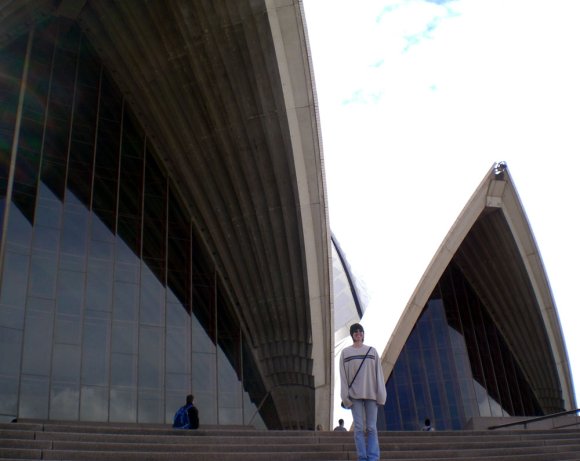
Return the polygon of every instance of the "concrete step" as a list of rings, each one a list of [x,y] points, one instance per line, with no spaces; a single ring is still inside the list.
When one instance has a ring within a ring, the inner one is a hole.
[[[34,460],[38,459],[75,461],[163,461],[167,460],[226,461],[339,461],[357,459],[352,433],[297,431],[261,431],[240,427],[204,427],[197,431],[176,430],[160,425],[25,421],[24,422],[0,424],[0,460]],[[381,432],[379,436],[382,459],[395,460],[434,459],[439,461],[526,460],[565,461],[580,460],[580,429],[560,430],[509,431],[413,432]]]

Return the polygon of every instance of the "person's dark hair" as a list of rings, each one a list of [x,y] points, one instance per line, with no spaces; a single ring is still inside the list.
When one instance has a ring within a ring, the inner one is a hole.
[[[343,419],[339,419],[338,421],[339,425],[343,426],[342,425],[344,424],[344,420]]]
[[[190,394],[186,396],[186,404],[192,404],[194,399],[194,396],[191,394]]]
[[[361,324],[357,323],[350,325],[350,336],[352,337],[354,333],[357,330],[361,330],[364,334],[364,329]]]
[[[424,422],[425,426],[430,426],[430,419],[428,418],[426,418]]]

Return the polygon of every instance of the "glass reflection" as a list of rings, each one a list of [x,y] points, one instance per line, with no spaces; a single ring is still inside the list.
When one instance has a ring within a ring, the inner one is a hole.
[[[27,313],[22,362],[22,373],[26,374],[49,377],[50,373],[51,354],[52,350],[54,316],[52,312],[42,312],[29,309]]]
[[[78,387],[70,384],[61,384],[54,381],[54,378],[51,387],[50,409],[49,418],[55,420],[77,420],[79,413],[79,394],[80,392]]]
[[[10,204],[0,291],[0,413],[21,417],[100,421],[168,423],[188,392],[195,393],[203,424],[266,424],[255,408],[266,394],[261,376],[215,274],[213,265],[192,233],[191,220],[141,126],[79,28],[65,19],[54,19],[40,26],[35,33],[19,150],[14,167],[14,193],[5,199],[10,157],[4,141],[12,139],[20,74],[28,37],[24,35],[0,50],[4,71],[0,81],[3,103],[0,108],[0,211],[3,217],[5,203]],[[261,410],[275,416],[269,400]],[[275,417],[269,417],[268,424],[275,427]]]
[[[82,365],[82,383],[86,385],[94,385],[107,386],[109,379],[110,358],[109,347],[109,327],[110,321],[107,319],[93,319],[89,318],[84,321],[83,332]]]
[[[117,386],[135,388],[137,387],[137,355],[135,354],[112,353],[111,360],[111,384],[113,387]]]
[[[109,399],[109,422],[137,422],[137,394],[136,389],[130,389],[113,386],[111,389]]]
[[[21,384],[19,406],[18,412],[21,418],[33,418],[48,419],[49,415],[49,378],[36,376],[23,375]]]
[[[534,416],[541,413],[539,406],[502,337],[480,300],[452,262],[443,275],[409,337],[386,384],[389,395],[385,408],[386,430],[419,430],[425,417],[429,417],[439,430],[460,430],[472,416]],[[524,413],[517,401],[525,401],[531,411]]]
[[[93,421],[106,422],[108,419],[108,403],[109,393],[107,388],[92,386],[83,386],[82,391],[80,405],[80,420],[85,421]]]

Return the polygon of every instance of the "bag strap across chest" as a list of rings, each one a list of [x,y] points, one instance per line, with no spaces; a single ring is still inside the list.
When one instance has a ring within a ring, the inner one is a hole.
[[[348,387],[350,389],[359,372],[361,368],[371,349],[370,345],[369,347],[355,374]],[[343,365],[344,367],[344,363],[343,361]]]

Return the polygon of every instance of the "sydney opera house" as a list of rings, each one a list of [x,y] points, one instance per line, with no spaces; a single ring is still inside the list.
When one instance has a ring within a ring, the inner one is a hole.
[[[519,197],[505,164],[500,161],[487,173],[444,240],[407,304],[389,341],[382,358],[389,396],[385,409],[385,430],[417,430],[426,416],[436,421],[439,429],[463,429],[477,418],[502,418],[520,416],[542,416],[576,408],[574,392],[566,349],[555,305],[539,252]]]
[[[194,392],[202,424],[245,425],[275,429],[312,429],[333,423],[335,349],[345,342],[345,326],[364,314],[365,298],[330,230],[315,87],[301,0],[174,0],[170,1],[56,0],[0,0],[0,418],[117,422],[168,423],[187,393]],[[535,415],[576,408],[569,366],[556,310],[533,236],[506,167],[499,165],[489,172],[456,222],[412,294],[383,353],[388,400],[382,429],[413,429],[424,414],[434,415],[439,428],[460,429],[473,417]]]

